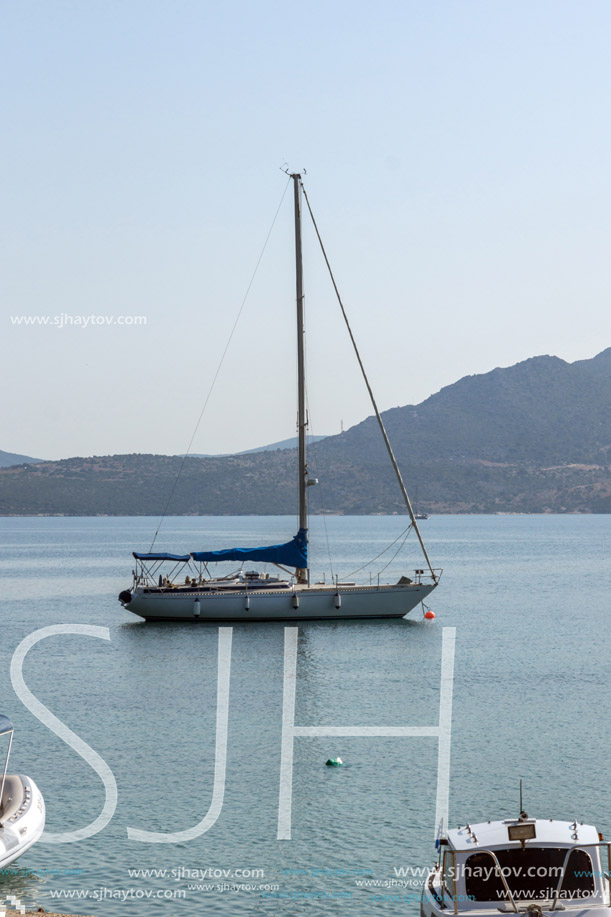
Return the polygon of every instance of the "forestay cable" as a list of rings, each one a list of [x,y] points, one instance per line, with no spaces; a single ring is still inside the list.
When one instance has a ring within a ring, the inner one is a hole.
[[[314,227],[342,313],[372,404],[388,453],[392,464],[413,526],[418,538],[422,552],[430,571],[433,581],[437,583],[437,576],[432,566],[416,521],[411,502],[392,448],[362,361],[330,264],[313,213],[305,187],[301,181],[302,189]]]

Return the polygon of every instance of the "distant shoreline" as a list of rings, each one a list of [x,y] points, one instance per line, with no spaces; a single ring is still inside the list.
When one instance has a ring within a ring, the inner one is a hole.
[[[563,512],[541,511],[524,512],[512,511],[482,512],[440,512],[428,512],[429,519],[437,517],[492,516],[502,517],[527,516],[593,516],[608,515],[610,513],[570,511]],[[24,513],[0,513],[0,519],[17,518],[86,518],[90,519],[101,518],[118,518],[159,519],[162,514],[114,514]],[[281,517],[294,518],[296,513],[271,513],[259,514],[255,513],[193,514],[178,514],[166,513],[164,518],[277,518]],[[312,513],[310,518],[335,517],[349,518],[380,517],[409,517],[408,513],[404,512],[347,513],[342,512]],[[416,520],[420,522],[425,522],[430,520]]]

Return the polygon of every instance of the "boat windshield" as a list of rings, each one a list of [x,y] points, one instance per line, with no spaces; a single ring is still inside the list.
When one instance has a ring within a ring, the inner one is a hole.
[[[8,741],[6,749],[6,754],[0,780],[0,807],[3,805],[7,771],[9,758],[12,745],[13,735],[13,723],[5,716],[0,713],[0,737],[8,736]]]
[[[515,848],[494,851],[513,899],[553,899],[560,881],[567,850],[562,848],[528,847],[524,849]],[[469,856],[464,866],[467,898],[477,901],[507,901],[508,897],[502,880],[498,873],[493,859],[486,851]],[[590,856],[584,850],[573,850],[569,857],[560,893],[560,899],[590,897],[594,892],[593,866]]]

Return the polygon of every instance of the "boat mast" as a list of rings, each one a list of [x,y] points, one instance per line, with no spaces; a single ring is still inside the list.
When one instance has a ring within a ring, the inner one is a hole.
[[[298,456],[299,528],[307,531],[307,489],[306,478],[307,474],[306,459],[306,429],[307,423],[305,402],[304,309],[301,224],[301,174],[294,173],[289,176],[293,179],[294,191],[296,271],[297,338],[298,400]],[[296,568],[296,575],[298,583],[308,583],[308,569]]]

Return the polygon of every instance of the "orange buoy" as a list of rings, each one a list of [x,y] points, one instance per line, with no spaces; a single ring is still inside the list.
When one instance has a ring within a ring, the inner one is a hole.
[[[425,619],[429,620],[433,620],[436,616],[434,612],[433,611],[429,609],[424,614]]]

